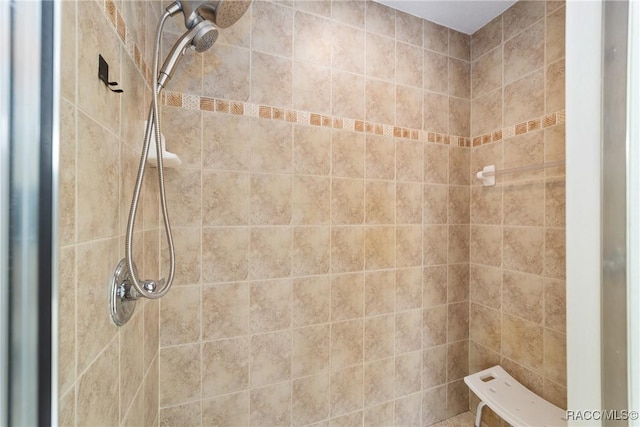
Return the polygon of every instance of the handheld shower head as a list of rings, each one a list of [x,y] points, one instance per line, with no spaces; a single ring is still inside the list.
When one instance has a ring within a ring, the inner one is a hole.
[[[218,31],[210,21],[206,20],[202,20],[182,35],[178,41],[174,45],[171,51],[167,56],[159,73],[158,85],[163,88],[172,75],[180,59],[191,45],[197,52],[201,53],[213,46],[218,36]]]
[[[176,0],[180,5],[184,14],[186,27],[190,28],[202,19],[208,20],[214,23],[218,28],[226,28],[232,25],[239,20],[249,7],[252,0]]]
[[[253,0],[177,0],[166,9],[166,13],[172,16],[182,11],[185,18],[185,25],[188,30],[176,43],[167,57],[160,71],[158,78],[158,87],[164,87],[174,71],[181,57],[185,52],[187,47],[192,46],[197,52],[202,53],[211,47],[217,39],[218,31],[214,24],[221,28],[226,28],[237,22],[250,6]]]

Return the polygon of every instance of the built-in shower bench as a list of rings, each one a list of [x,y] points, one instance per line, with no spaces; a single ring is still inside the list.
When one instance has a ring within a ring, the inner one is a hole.
[[[498,365],[465,377],[465,383],[480,399],[475,418],[475,427],[481,427],[481,417],[484,406],[491,408],[495,413],[512,426],[543,426],[547,427],[566,426],[567,424],[565,411],[540,397],[525,387],[508,374],[502,367]]]

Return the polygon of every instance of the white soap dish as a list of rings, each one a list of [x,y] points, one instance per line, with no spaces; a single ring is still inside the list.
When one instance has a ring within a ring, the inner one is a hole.
[[[166,151],[166,140],[164,134],[161,134],[161,143],[162,151],[163,167],[167,167],[172,168],[181,166],[182,162],[178,155],[174,153]],[[147,160],[147,163],[152,167],[157,167],[157,153],[156,148],[155,137],[154,133],[152,133]],[[152,129],[152,132],[155,132],[155,129]],[[145,123],[145,130],[146,128],[146,121]]]

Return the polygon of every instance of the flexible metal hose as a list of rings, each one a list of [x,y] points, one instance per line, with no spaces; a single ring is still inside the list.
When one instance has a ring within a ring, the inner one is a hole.
[[[158,82],[159,54],[162,30],[166,20],[172,15],[172,11],[168,10],[163,13],[157,27],[152,79],[152,89],[153,99],[149,114],[145,131],[144,142],[128,219],[125,248],[127,268],[132,285],[140,295],[150,299],[158,299],[165,295],[172,286],[175,272],[175,253],[166,200],[161,140],[160,120],[158,102],[158,96],[162,89]],[[155,137],[157,157],[158,182],[165,232],[169,249],[169,274],[167,279],[161,279],[157,281],[141,281],[136,275],[133,260],[133,234],[140,194],[144,178],[148,154],[152,133]]]

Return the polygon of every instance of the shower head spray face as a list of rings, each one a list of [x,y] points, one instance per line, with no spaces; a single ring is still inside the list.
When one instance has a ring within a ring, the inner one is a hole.
[[[215,1],[197,0],[178,0],[181,6],[185,17],[185,24],[187,28],[191,28],[196,24],[203,19],[211,21],[219,28],[226,28],[232,25],[239,20],[249,7],[252,0],[219,0]]]
[[[191,44],[197,53],[202,53],[211,48],[217,39],[219,34],[218,30],[214,26],[207,22],[208,25],[206,25],[196,33]]]

